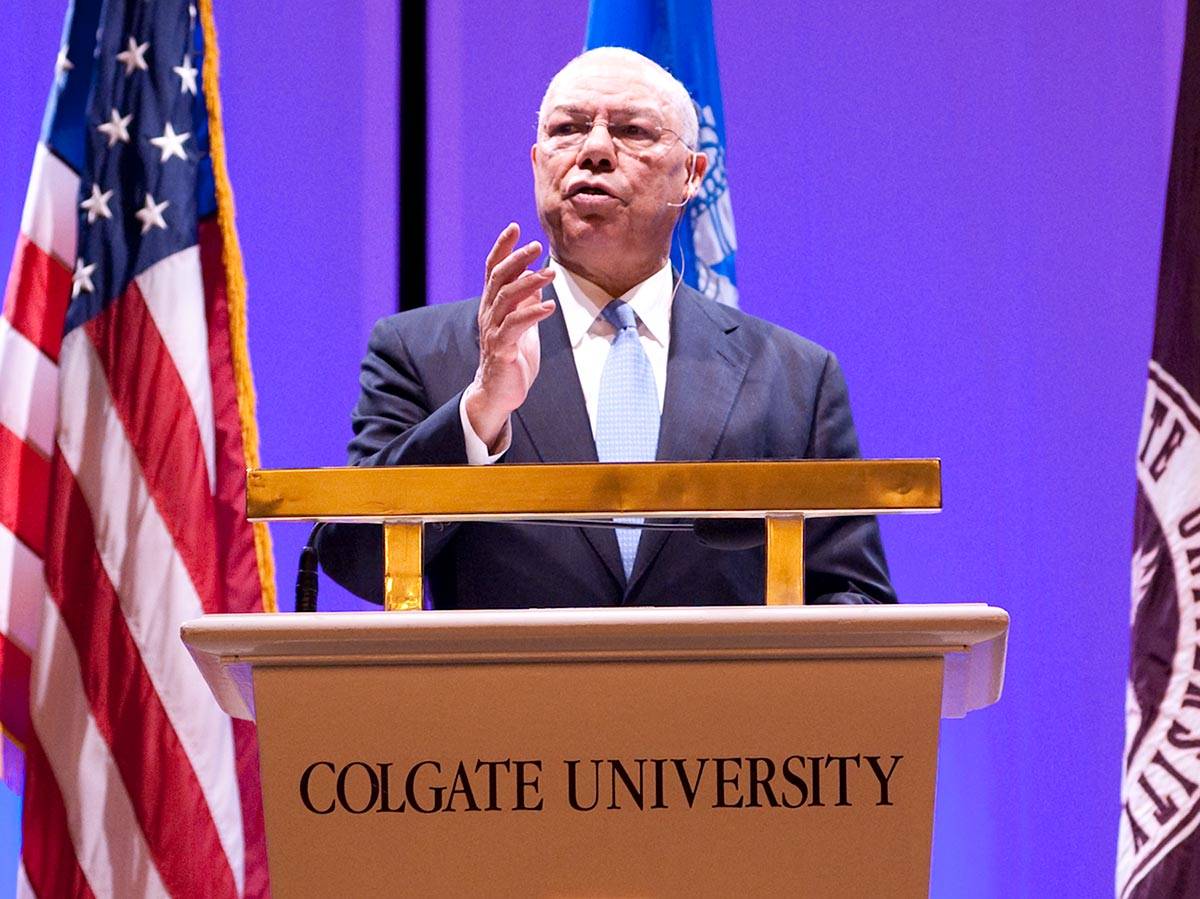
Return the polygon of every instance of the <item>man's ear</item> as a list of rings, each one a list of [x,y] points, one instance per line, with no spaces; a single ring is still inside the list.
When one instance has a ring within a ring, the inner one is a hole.
[[[705,153],[698,151],[693,155],[694,161],[691,175],[688,185],[690,194],[695,195],[698,191],[708,167],[709,159]]]
[[[530,154],[531,164],[536,173],[538,145],[536,141],[531,145]]]

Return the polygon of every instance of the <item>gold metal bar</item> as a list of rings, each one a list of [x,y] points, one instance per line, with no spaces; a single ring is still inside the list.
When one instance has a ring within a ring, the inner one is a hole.
[[[422,609],[423,592],[422,579],[422,524],[418,522],[390,522],[384,522],[384,609],[388,611],[406,611]]]
[[[614,516],[646,517],[757,517],[774,514],[815,516],[939,511],[941,507],[940,461],[936,459],[905,460],[805,460],[801,461],[542,464],[538,465],[365,467],[282,470],[251,470],[248,475],[247,515],[254,520],[322,519],[383,522],[392,519],[443,521],[553,517],[608,518]]]
[[[804,520],[802,516],[790,517],[767,516],[766,521],[766,538],[765,561],[766,568],[765,599],[767,605],[804,605],[804,564],[803,560]]]

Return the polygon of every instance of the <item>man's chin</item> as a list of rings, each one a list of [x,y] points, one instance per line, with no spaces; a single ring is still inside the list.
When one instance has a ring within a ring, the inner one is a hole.
[[[562,220],[564,235],[571,243],[588,242],[619,242],[628,236],[628,225],[614,208],[581,214],[573,210],[564,215]]]

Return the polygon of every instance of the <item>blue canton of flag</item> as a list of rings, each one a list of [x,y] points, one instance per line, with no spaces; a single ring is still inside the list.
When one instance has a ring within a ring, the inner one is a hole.
[[[172,15],[145,3],[105,3],[95,54],[80,54],[96,72],[81,72],[67,82],[88,78],[93,85],[85,123],[60,101],[55,119],[49,122],[51,146],[68,145],[80,155],[68,161],[82,173],[82,206],[75,285],[66,320],[66,332],[85,323],[122,295],[131,280],[165,258],[197,243],[197,221],[215,209],[207,141],[207,115],[197,81],[202,63],[202,32],[197,27],[195,6],[183,0],[172,0],[178,12]],[[57,140],[59,129],[78,132]]]
[[[725,161],[725,132],[710,0],[590,0],[585,47],[618,46],[632,49],[660,63],[685,85],[696,104],[700,129],[698,150],[707,154],[709,166],[700,190],[687,207],[684,227],[677,231],[672,253],[682,252],[685,281],[705,295],[734,307],[738,301],[735,272],[736,238]]]

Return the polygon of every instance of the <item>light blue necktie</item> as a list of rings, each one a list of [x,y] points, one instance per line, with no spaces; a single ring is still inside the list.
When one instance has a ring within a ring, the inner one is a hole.
[[[626,462],[653,461],[656,457],[660,415],[654,372],[638,336],[636,314],[623,300],[613,300],[600,313],[617,331],[601,375],[595,434],[599,462]],[[616,533],[627,583],[631,575],[641,533],[639,529],[617,528]],[[641,524],[642,518],[619,518],[615,521]]]

